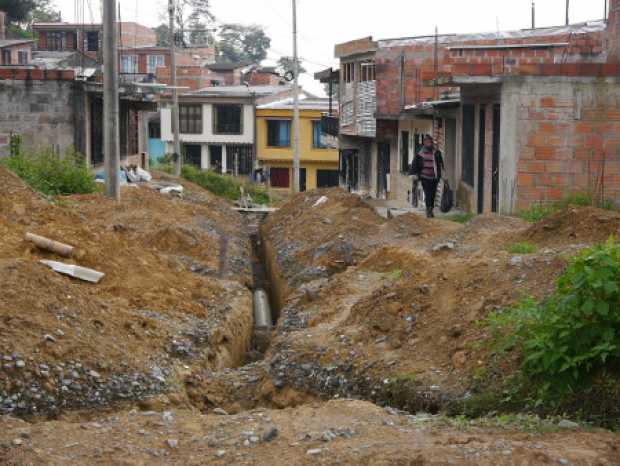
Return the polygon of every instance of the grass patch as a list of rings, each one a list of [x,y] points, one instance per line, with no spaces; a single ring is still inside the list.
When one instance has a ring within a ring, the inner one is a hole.
[[[454,222],[462,224],[466,224],[474,218],[474,214],[470,213],[454,213],[456,214],[452,214],[444,216],[443,219]]]
[[[508,246],[507,251],[512,254],[517,255],[522,255],[533,254],[537,252],[538,248],[534,245],[530,243],[524,242],[519,243],[515,243]]]
[[[243,188],[246,194],[250,195],[255,203],[266,205],[270,204],[272,200],[270,195],[265,187],[228,175],[223,175],[210,171],[205,171],[191,165],[183,165],[182,170],[182,177],[187,180],[196,184],[218,196],[235,202],[241,198],[241,188]],[[176,168],[171,164],[159,164],[156,169],[169,174],[174,174]]]
[[[553,204],[534,204],[527,209],[523,210],[518,213],[519,217],[531,223],[536,223],[542,220],[552,214],[568,208],[572,206],[583,207],[593,206],[607,210],[614,210],[615,206],[613,200],[606,199],[601,202],[597,200],[591,195],[587,193],[575,193]]]
[[[94,177],[89,170],[83,156],[71,149],[60,155],[50,148],[45,150],[32,153],[25,153],[17,151],[2,162],[34,189],[46,195],[54,196],[59,195],[88,194],[96,192],[97,188]]]

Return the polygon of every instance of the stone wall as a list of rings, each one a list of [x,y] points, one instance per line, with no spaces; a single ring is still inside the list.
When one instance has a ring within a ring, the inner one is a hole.
[[[9,151],[9,139],[11,134],[21,134],[24,147],[28,149],[47,147],[52,146],[61,152],[72,146],[82,146],[84,138],[78,135],[84,132],[78,132],[76,122],[81,121],[80,112],[83,101],[83,94],[79,83],[74,82],[72,74],[66,81],[61,73],[51,73],[50,77],[55,79],[25,79],[21,74],[24,70],[19,70],[19,76],[12,74],[14,70],[0,70],[0,149],[0,156],[6,156]]]

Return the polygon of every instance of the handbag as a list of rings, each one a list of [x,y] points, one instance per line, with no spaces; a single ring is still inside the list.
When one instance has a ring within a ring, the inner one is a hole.
[[[441,212],[446,213],[451,211],[454,205],[453,193],[448,182],[444,180],[444,184],[441,196],[441,201],[440,208]]]

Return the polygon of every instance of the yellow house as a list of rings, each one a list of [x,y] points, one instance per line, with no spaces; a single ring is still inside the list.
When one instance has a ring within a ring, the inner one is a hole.
[[[294,155],[293,142],[294,135],[293,126],[293,99],[289,99],[258,106],[256,111],[257,125],[257,161],[272,188],[293,190],[293,175],[292,171]],[[302,191],[326,187],[339,186],[339,155],[338,150],[325,147],[321,143],[321,114],[328,111],[328,99],[313,99],[300,100],[300,130],[301,162],[300,186]]]

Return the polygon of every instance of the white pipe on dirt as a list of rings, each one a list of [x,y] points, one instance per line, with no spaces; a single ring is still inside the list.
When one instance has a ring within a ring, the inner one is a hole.
[[[272,318],[271,309],[268,296],[265,290],[261,289],[257,289],[254,293],[254,313],[255,321],[254,325],[255,329],[271,329],[272,325]]]

